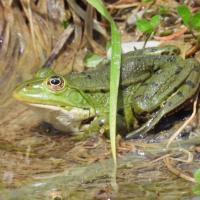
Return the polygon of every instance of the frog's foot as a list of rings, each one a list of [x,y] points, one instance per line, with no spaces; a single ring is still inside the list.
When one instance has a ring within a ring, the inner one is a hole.
[[[82,132],[81,130],[80,133],[76,135],[75,134],[72,138],[72,140],[78,142],[79,141],[83,141],[87,139],[96,134],[97,134],[97,132],[89,130],[86,130]]]
[[[100,131],[100,130],[99,126],[96,126],[96,124],[91,124],[90,126],[82,130],[80,130],[78,134],[73,136],[72,139],[72,140],[77,141],[82,141],[87,139],[93,136],[98,134]]]
[[[185,81],[179,88],[176,92],[171,95],[162,106],[159,111],[158,111],[154,114],[150,120],[145,123],[138,129],[134,131],[127,134],[125,138],[127,139],[138,138],[144,138],[149,130],[151,130],[161,119],[164,116],[168,113],[175,109],[181,105],[195,95],[195,94],[198,90],[200,82],[199,72],[199,68],[196,68],[194,67],[188,77]]]
[[[136,139],[140,138],[141,139],[146,137],[147,136],[147,132],[153,128],[159,121],[162,117],[161,115],[163,114],[159,111],[153,115],[152,118],[145,123],[139,128],[134,131],[133,131],[129,133],[124,137],[127,139]]]
[[[91,123],[87,128],[88,129],[82,130],[79,132],[83,132],[73,137],[73,140],[78,141],[86,140],[86,139],[90,137],[99,134],[97,133],[102,133],[102,134],[107,132],[109,129],[108,123],[106,117],[106,116],[102,115],[104,116],[100,116],[94,119]]]

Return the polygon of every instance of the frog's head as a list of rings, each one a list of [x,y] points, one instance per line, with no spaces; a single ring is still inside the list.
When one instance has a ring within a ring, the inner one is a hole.
[[[22,83],[17,86],[13,93],[14,98],[15,98],[20,101],[30,105],[41,107],[45,107],[49,106],[53,107],[61,107],[65,109],[74,108],[74,107],[79,108],[86,108],[90,107],[90,106],[87,100],[81,92],[74,88],[70,88],[67,83],[66,79],[63,76],[57,75],[50,69],[46,68],[43,68],[37,72],[33,79],[26,81]]]

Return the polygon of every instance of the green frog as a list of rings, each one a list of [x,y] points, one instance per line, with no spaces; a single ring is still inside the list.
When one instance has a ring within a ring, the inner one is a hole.
[[[122,134],[127,140],[136,137],[143,137],[166,115],[179,107],[185,102],[193,97],[198,90],[200,82],[200,65],[198,61],[194,59],[184,59],[177,55],[179,53],[179,49],[173,46],[149,48],[132,52],[122,55],[121,70],[121,77],[120,81],[117,113],[117,131]],[[109,90],[110,68],[110,62],[102,62],[93,70],[85,71],[81,73],[71,73],[64,76],[59,75],[49,68],[43,68],[38,71],[33,78],[18,85],[13,94],[16,99],[32,106],[42,108],[56,112],[55,119],[65,126],[67,132],[85,132],[87,135],[98,131],[107,132],[109,129],[108,121],[109,109]],[[141,119],[146,121],[138,128],[134,130],[134,124]]]

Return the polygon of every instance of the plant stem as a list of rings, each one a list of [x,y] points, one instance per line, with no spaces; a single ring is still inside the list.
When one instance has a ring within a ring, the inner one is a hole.
[[[154,33],[153,31],[151,34],[147,34],[143,47],[143,49],[144,49],[149,39],[152,35],[152,33]]]

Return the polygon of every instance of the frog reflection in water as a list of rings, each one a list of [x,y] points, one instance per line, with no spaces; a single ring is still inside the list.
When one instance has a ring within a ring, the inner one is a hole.
[[[194,96],[198,90],[200,82],[200,65],[198,61],[194,59],[183,59],[177,55],[178,49],[173,46],[167,46],[165,47],[149,48],[142,50],[138,50],[122,55],[121,74],[118,102],[117,129],[119,133],[126,133],[124,138],[129,139],[138,136],[143,136],[157,124],[164,116],[172,111]],[[89,121],[90,125],[86,131],[87,135],[101,130],[108,131],[109,99],[110,62],[103,62],[94,70],[87,71],[80,73],[71,73],[64,76],[57,75],[54,71],[48,68],[44,68],[38,71],[33,79],[24,82],[18,85],[14,92],[14,98],[30,105],[57,111],[59,113],[57,120],[61,119],[61,123],[65,123],[66,127],[66,131],[74,131],[80,130],[84,123]],[[147,120],[138,129],[134,129],[133,125],[136,120],[140,120],[142,118]]]

